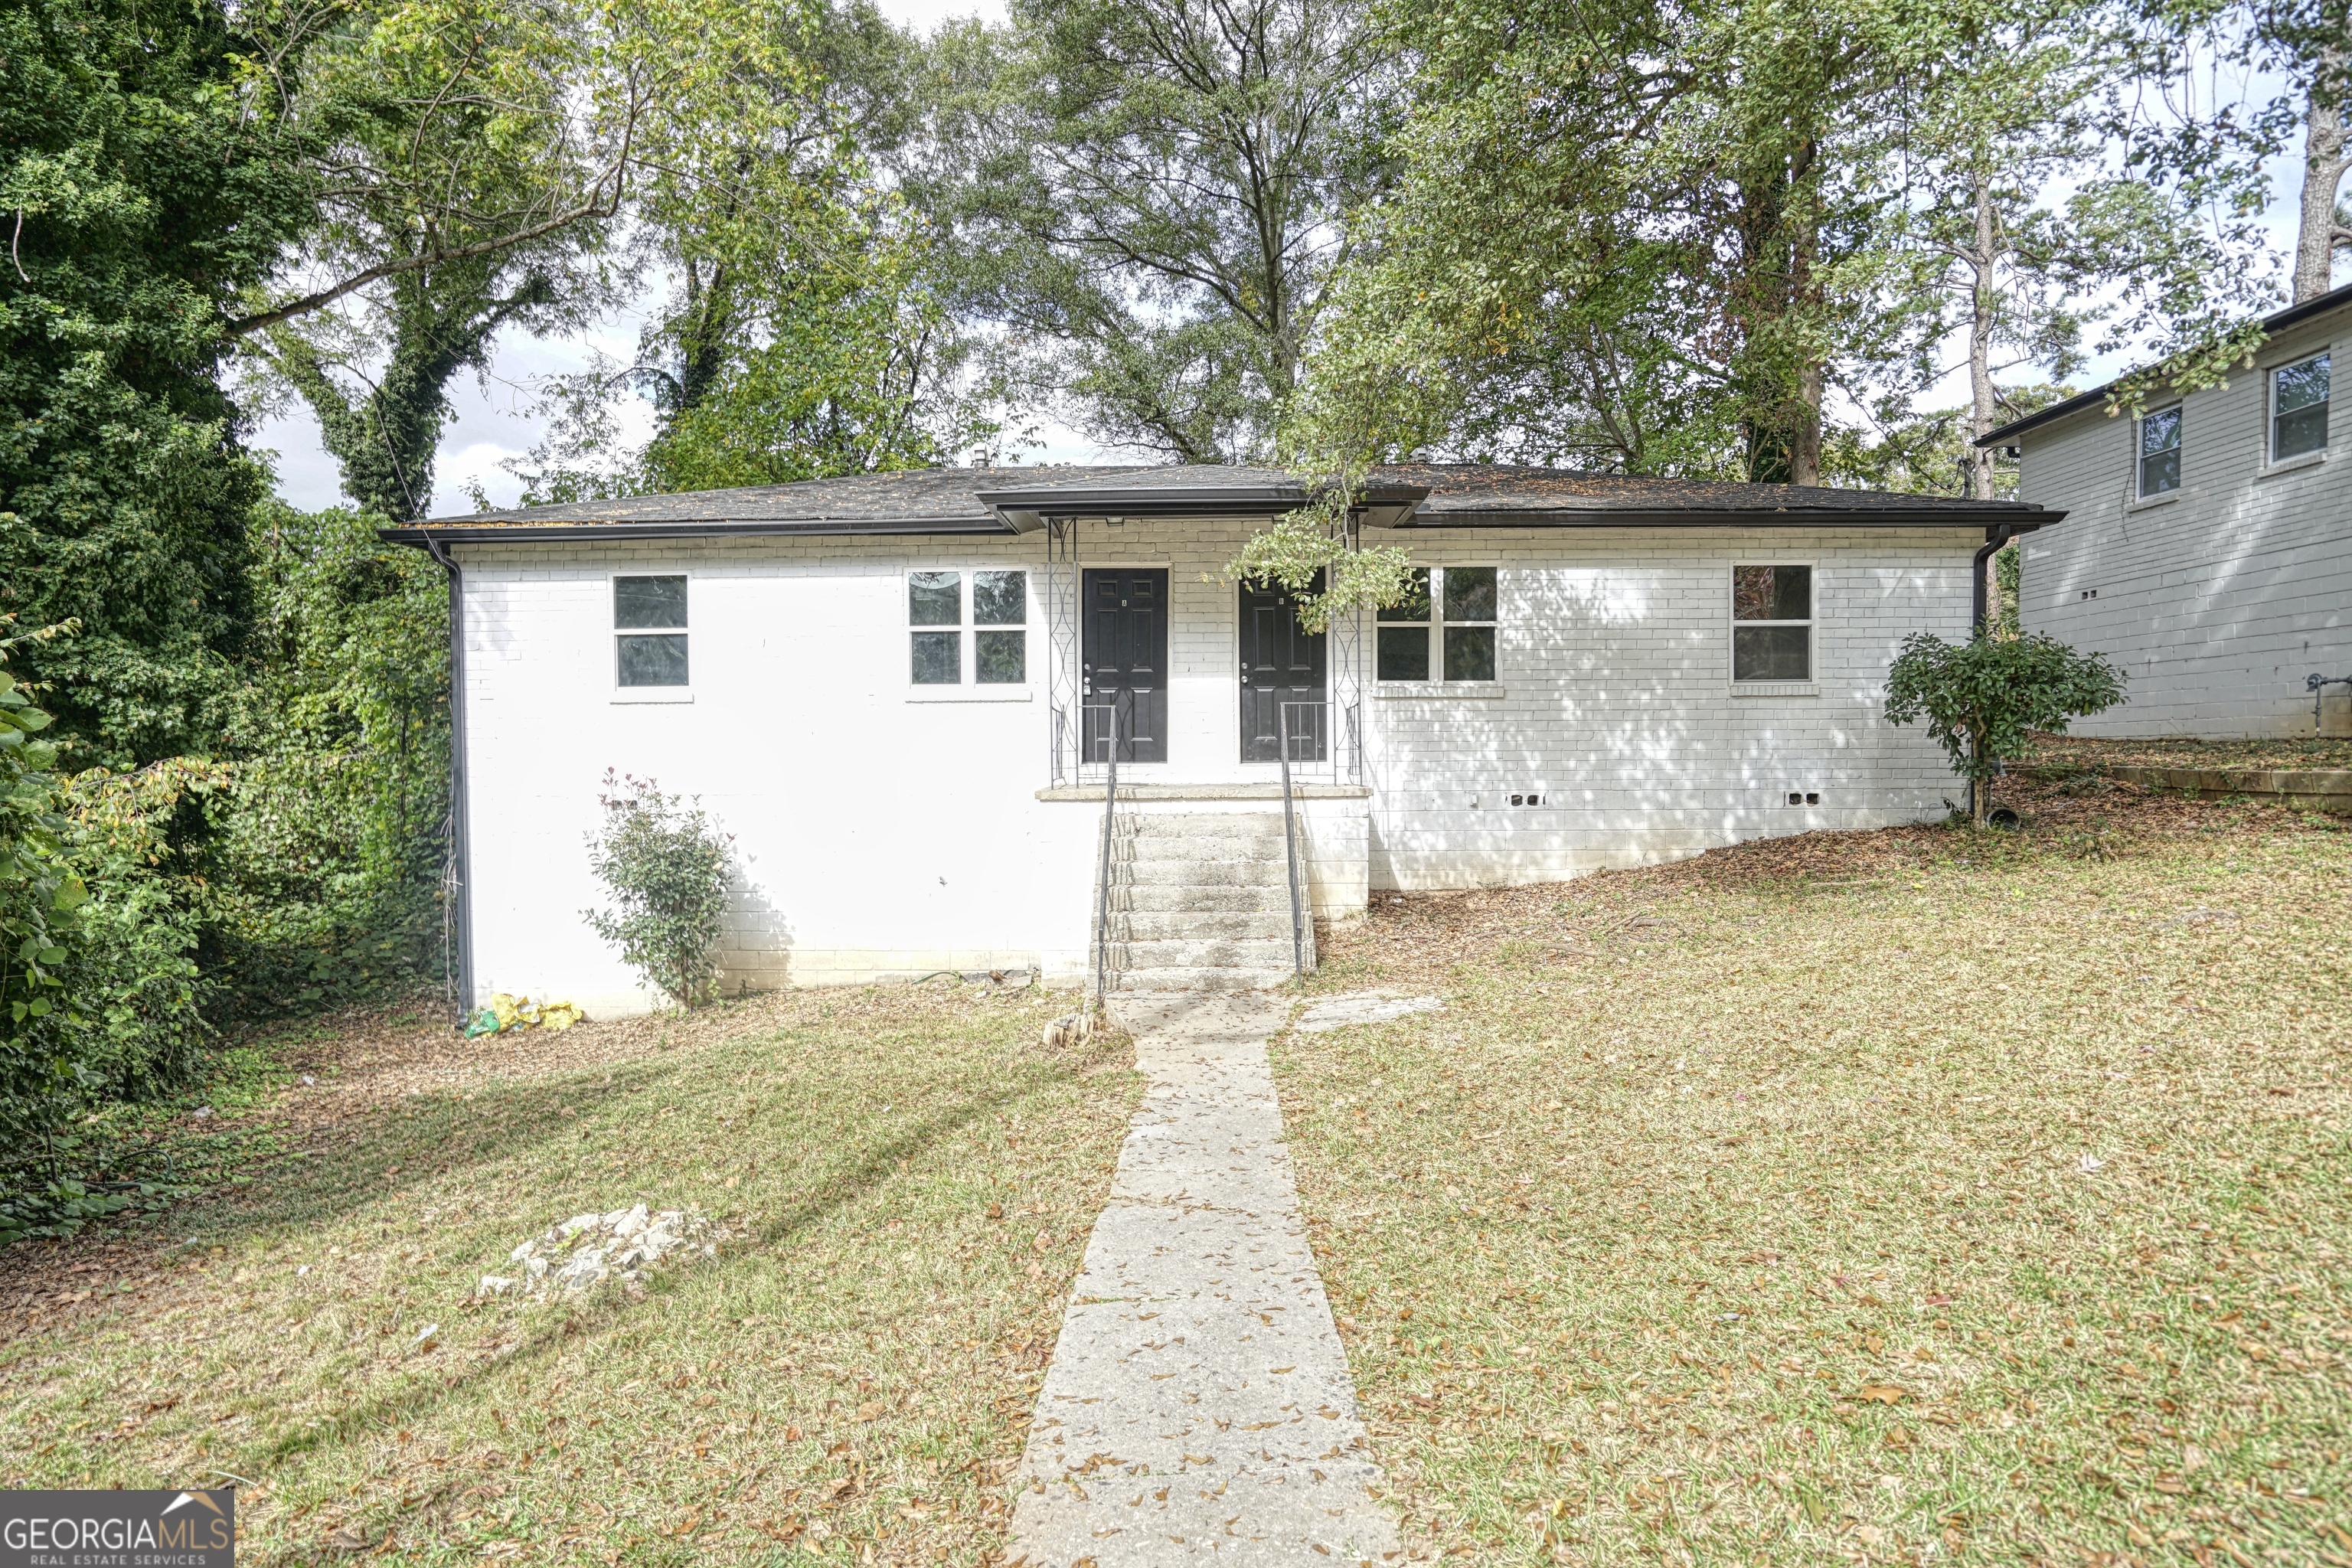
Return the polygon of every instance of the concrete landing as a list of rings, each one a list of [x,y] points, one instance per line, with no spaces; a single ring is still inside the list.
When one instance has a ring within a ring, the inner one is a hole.
[[[1288,1011],[1288,998],[1230,994],[1129,998],[1114,1016],[1136,1036],[1139,1067],[1150,1082],[1123,1148],[1109,1203],[1097,1220],[1042,1391],[1021,1468],[1008,1561],[1043,1568],[1126,1568],[1181,1563],[1378,1565],[1398,1554],[1396,1525],[1371,1496],[1377,1483],[1342,1347],[1306,1238],[1265,1045]]]

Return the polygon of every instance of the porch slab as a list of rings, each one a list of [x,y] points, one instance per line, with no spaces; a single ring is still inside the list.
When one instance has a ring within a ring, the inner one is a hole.
[[[1280,801],[1284,795],[1279,782],[1269,783],[1119,784],[1117,798],[1119,802],[1164,802]],[[1370,786],[1299,783],[1293,785],[1291,795],[1295,800],[1369,800],[1374,793]],[[1105,797],[1105,786],[1060,785],[1036,790],[1034,798],[1042,802],[1064,802],[1101,805]]]

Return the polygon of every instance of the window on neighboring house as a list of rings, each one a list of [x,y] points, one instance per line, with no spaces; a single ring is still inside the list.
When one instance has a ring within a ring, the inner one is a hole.
[[[688,578],[683,575],[617,576],[613,579],[617,682],[620,687],[684,687],[688,684]]]
[[[1733,569],[1733,678],[1735,681],[1801,682],[1811,679],[1811,651],[1813,619],[1811,566],[1774,563],[1770,565],[1736,565]]]
[[[2328,406],[2330,392],[2330,358],[2324,353],[2297,363],[2278,368],[2272,372],[2271,460],[2275,461],[2324,448],[2328,443]]]
[[[912,684],[923,686],[964,685],[964,670],[970,668],[974,685],[1015,685],[1026,683],[1026,573],[1022,571],[924,571],[908,574]],[[965,624],[965,576],[970,575],[970,627]]]
[[[2144,499],[2179,489],[2180,482],[2180,456],[2182,427],[2182,409],[2177,405],[2143,416],[2138,423],[2137,494]]]
[[[1496,679],[1497,569],[1493,567],[1413,568],[1408,594],[1401,604],[1378,610],[1376,675],[1381,681],[1490,682]]]

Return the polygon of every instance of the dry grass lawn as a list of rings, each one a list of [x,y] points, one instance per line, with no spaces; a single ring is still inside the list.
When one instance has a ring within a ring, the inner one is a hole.
[[[977,1562],[1002,1543],[1004,1472],[1019,1452],[1036,1384],[1138,1090],[1118,1041],[1057,1054],[1038,1047],[1041,1023],[1072,1000],[942,987],[770,997],[703,1014],[463,1044],[421,1019],[341,1017],[259,1045],[296,1075],[244,1121],[283,1153],[252,1169],[243,1186],[145,1221],[0,1254],[0,1486],[238,1485],[243,1562],[304,1564],[366,1552],[415,1563],[509,1560],[547,1563]],[[513,1274],[509,1248],[572,1214],[641,1203],[701,1209],[724,1228],[716,1258],[570,1301],[474,1300],[481,1274]]]
[[[2352,1564],[2352,831],[2326,820],[2154,798],[2099,781],[2063,790],[2004,784],[2035,830],[2018,836],[1927,828],[1781,841],[1562,886],[1384,901],[1366,926],[1326,933],[1320,989],[1442,993],[1447,1013],[1277,1042],[1276,1064],[1306,1207],[1378,1450],[1414,1551],[1485,1563]]]

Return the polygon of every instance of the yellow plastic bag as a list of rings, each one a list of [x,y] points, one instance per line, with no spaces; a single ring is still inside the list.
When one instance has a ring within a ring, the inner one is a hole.
[[[568,1001],[549,1003],[539,1010],[538,1021],[541,1026],[558,1032],[567,1029],[574,1024],[585,1020],[584,1012],[578,1005]]]

